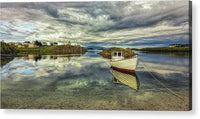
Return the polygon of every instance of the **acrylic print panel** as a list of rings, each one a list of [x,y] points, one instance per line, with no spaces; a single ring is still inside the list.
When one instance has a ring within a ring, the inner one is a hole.
[[[1,109],[58,109],[111,110],[186,110],[191,110],[191,33],[191,8],[188,1],[106,1],[100,2],[58,2],[52,3],[48,2],[12,3],[1,3],[1,17],[0,21],[1,35]]]

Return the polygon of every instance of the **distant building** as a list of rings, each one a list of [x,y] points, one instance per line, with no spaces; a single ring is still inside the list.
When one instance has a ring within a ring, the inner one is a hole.
[[[26,45],[30,44],[25,42],[23,43],[22,44],[22,45]]]
[[[64,43],[63,41],[63,45],[66,45],[71,44],[65,41]]]
[[[14,47],[15,45],[16,47],[20,44],[18,43],[14,43]]]
[[[30,41],[26,41],[22,43],[19,42],[15,43],[9,43],[12,44],[16,47],[21,48],[26,48],[24,47],[29,48],[39,47],[33,43],[28,42]]]
[[[51,45],[50,42],[46,42],[48,47],[49,46]]]
[[[18,48],[24,48],[25,46],[21,44],[17,45]]]
[[[22,47],[22,43],[16,42],[18,43],[14,43],[14,46],[17,47]]]
[[[51,44],[50,42],[51,46],[57,46],[59,44],[56,42],[51,42]]]
[[[75,46],[79,45],[76,43],[71,43],[71,45]]]
[[[54,45],[58,45],[58,43],[56,42],[54,42]]]
[[[41,42],[42,46],[47,46],[47,42]]]
[[[63,42],[58,42],[58,45],[63,45]]]
[[[23,43],[28,43],[26,44],[30,43],[30,41],[26,41]]]
[[[36,44],[36,41],[31,42],[34,44]]]
[[[170,44],[169,47],[187,47],[191,46],[191,44]]]
[[[28,48],[33,48],[40,47],[32,43],[30,43],[29,45],[28,43]]]

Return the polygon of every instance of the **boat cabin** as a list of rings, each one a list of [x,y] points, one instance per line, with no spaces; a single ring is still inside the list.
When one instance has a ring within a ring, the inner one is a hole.
[[[114,61],[123,60],[124,59],[123,52],[121,51],[115,51],[113,52],[112,52],[111,56],[111,60]]]

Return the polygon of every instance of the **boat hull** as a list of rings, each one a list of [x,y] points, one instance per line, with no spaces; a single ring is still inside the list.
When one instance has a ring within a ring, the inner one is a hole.
[[[117,71],[124,73],[130,74],[135,73],[135,70],[134,69],[130,70],[132,69],[125,69],[112,66],[111,67],[111,68]]]
[[[138,62],[138,58],[137,57],[135,58],[127,59],[116,61],[110,61],[110,64],[112,68],[118,71],[126,73],[135,73],[135,70],[137,66]]]

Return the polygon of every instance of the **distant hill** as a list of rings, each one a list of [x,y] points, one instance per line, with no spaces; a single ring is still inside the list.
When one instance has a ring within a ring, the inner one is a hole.
[[[89,46],[84,48],[87,48],[85,49],[92,50],[100,50],[107,49],[105,47],[97,46]]]
[[[132,48],[132,50],[142,51],[155,52],[188,52],[192,50],[191,47],[186,46],[188,47],[181,47],[177,46],[179,47],[175,46],[171,46],[169,47],[156,47],[142,48],[138,49],[136,48]]]

